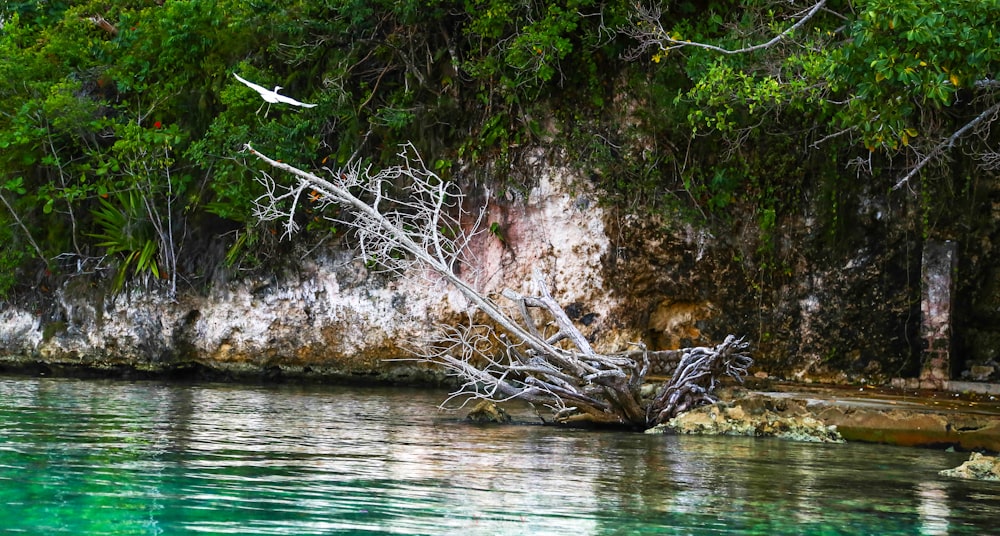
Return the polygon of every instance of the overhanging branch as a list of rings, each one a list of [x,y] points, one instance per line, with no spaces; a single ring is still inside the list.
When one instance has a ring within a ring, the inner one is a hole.
[[[934,147],[929,153],[919,160],[917,164],[912,167],[909,172],[896,183],[892,188],[893,191],[897,190],[908,183],[912,179],[917,176],[922,169],[931,162],[943,155],[945,151],[953,147],[958,140],[987,120],[991,122],[996,119],[996,115],[1000,112],[1000,102],[998,102],[985,110],[975,118],[956,131],[950,136]]]
[[[733,55],[749,53],[773,47],[790,36],[823,9],[827,0],[820,0],[814,5],[792,25],[766,42],[735,49],[729,49],[715,45],[673,38],[660,22],[661,14],[660,7],[646,7],[638,4],[637,11],[637,16],[639,20],[638,28],[629,28],[625,33],[638,40],[639,44],[638,49],[629,56],[635,57],[640,52],[654,46],[665,52],[686,47],[693,47],[700,48],[726,55]]]

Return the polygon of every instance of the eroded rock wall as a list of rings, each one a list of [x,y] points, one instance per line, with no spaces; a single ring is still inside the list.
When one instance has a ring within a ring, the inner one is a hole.
[[[9,306],[3,310],[0,328],[0,368],[124,370],[159,373],[190,369],[237,376],[304,376],[394,379],[424,379],[437,377],[415,362],[396,360],[411,357],[409,348],[435,336],[435,325],[463,322],[468,305],[464,297],[429,273],[415,272],[400,276],[377,273],[346,249],[318,250],[277,273],[234,281],[205,292],[183,291],[172,300],[163,290],[133,287],[118,296],[106,295],[85,279],[70,278],[54,294],[42,313]],[[552,290],[599,348],[616,346],[619,338],[636,339],[626,328],[607,329],[617,296],[608,292],[601,268],[609,244],[592,190],[570,186],[574,178],[563,168],[543,165],[539,159],[536,185],[516,201],[491,205],[486,225],[495,224],[494,231],[480,234],[469,251],[476,264],[463,267],[464,274],[480,291],[501,301],[499,294],[505,287],[530,294],[533,270],[547,274]]]
[[[525,162],[534,171],[530,187],[511,196],[480,186],[469,199],[488,206],[485,231],[471,244],[472,265],[463,267],[463,274],[477,289],[503,303],[500,293],[505,287],[530,294],[533,271],[545,273],[553,293],[597,349],[613,351],[642,340],[653,350],[716,344],[731,332],[749,338],[757,364],[751,372],[764,376],[802,380],[883,382],[893,377],[916,375],[919,360],[920,251],[924,235],[913,225],[912,203],[904,197],[859,193],[843,235],[831,238],[829,227],[820,223],[815,203],[806,201],[798,213],[777,215],[775,227],[767,238],[753,219],[734,206],[734,218],[725,225],[658,218],[605,207],[601,193],[566,167],[550,164],[540,150]],[[375,273],[345,249],[319,249],[273,273],[218,285],[207,291],[184,291],[171,300],[161,290],[134,288],[119,296],[108,296],[92,280],[71,277],[54,293],[45,307],[6,306],[0,312],[0,367],[81,367],[103,370],[124,369],[157,372],[191,368],[233,374],[428,380],[437,376],[411,361],[390,361],[409,356],[408,347],[435,336],[435,324],[463,322],[468,305],[462,296],[427,273],[408,273],[401,277]],[[995,353],[982,343],[1000,335],[990,321],[999,309],[995,280],[997,224],[974,241],[953,235],[944,238],[960,240],[960,289],[959,320],[972,318],[955,330],[972,364],[989,377]]]

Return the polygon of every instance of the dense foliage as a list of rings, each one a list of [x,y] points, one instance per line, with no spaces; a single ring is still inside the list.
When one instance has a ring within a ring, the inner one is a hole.
[[[834,223],[838,196],[865,181],[882,191],[942,176],[940,163],[958,147],[986,166],[999,164],[989,126],[996,118],[1000,85],[991,78],[1000,64],[1000,3],[996,0],[861,0],[795,4],[765,0],[675,1],[646,7],[622,0],[534,2],[511,0],[337,0],[325,2],[249,0],[77,1],[9,2],[0,8],[0,103],[0,295],[16,286],[39,287],[54,274],[94,271],[112,275],[116,288],[135,278],[194,282],[206,277],[214,258],[233,268],[253,265],[275,248],[272,230],[251,220],[253,201],[260,193],[241,145],[248,141],[299,167],[335,166],[356,155],[378,161],[408,140],[446,176],[464,164],[498,170],[517,164],[519,147],[540,143],[556,145],[610,192],[608,202],[672,210],[711,221],[724,219],[737,198],[753,205],[766,252],[770,230],[800,203],[802,187],[813,180],[826,184]],[[266,105],[232,73],[318,106],[308,109]],[[316,241],[335,231],[313,219],[306,205],[301,212]],[[218,242],[226,245],[220,255],[206,254]],[[843,173],[851,161],[861,172]]]

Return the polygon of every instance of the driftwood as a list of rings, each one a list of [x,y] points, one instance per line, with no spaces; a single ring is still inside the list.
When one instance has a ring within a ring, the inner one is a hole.
[[[534,275],[535,294],[527,296],[506,289],[502,294],[508,305],[503,306],[474,289],[474,262],[466,257],[468,243],[481,229],[483,210],[471,214],[462,206],[463,195],[455,183],[445,181],[428,169],[410,144],[402,147],[400,165],[376,171],[354,164],[330,173],[328,179],[269,158],[248,145],[245,149],[271,166],[297,178],[295,185],[283,186],[264,173],[261,178],[268,192],[257,201],[257,218],[284,221],[286,234],[296,231],[296,208],[306,195],[319,208],[335,204],[340,210],[328,218],[351,229],[361,256],[376,263],[383,269],[399,273],[415,267],[424,268],[458,289],[472,305],[466,325],[442,327],[440,337],[414,348],[417,360],[438,364],[461,379],[463,385],[446,401],[484,399],[496,402],[518,399],[550,408],[555,421],[626,425],[645,428],[664,422],[678,413],[715,400],[713,392],[724,375],[740,382],[752,362],[745,352],[748,344],[730,334],[719,346],[656,352],[637,342],[632,349],[614,353],[597,352],[550,293],[541,272]],[[642,395],[652,359],[678,359],[673,375],[652,397]],[[480,312],[490,321],[476,322]]]

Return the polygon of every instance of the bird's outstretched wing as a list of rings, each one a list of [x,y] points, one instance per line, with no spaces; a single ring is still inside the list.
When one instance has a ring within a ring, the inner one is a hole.
[[[261,86],[251,82],[241,77],[238,74],[234,73],[232,74],[240,81],[263,96],[265,96],[269,93],[273,93],[271,91]]]
[[[311,108],[316,106],[316,104],[303,103],[292,98],[280,94],[275,91],[274,96],[277,101],[282,102],[293,105],[307,108]]]

